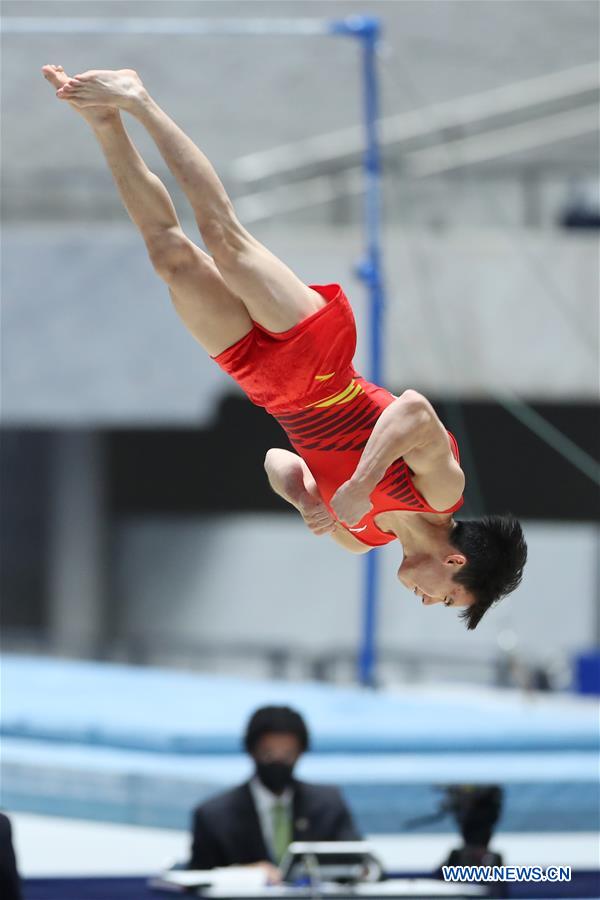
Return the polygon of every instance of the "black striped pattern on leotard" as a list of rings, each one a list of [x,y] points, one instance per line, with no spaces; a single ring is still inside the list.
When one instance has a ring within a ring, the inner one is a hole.
[[[337,453],[350,452],[362,452],[374,426],[382,411],[381,406],[362,391],[350,403],[334,405],[324,409],[312,408],[300,412],[277,416],[277,420],[285,431],[300,456],[314,451]],[[406,508],[421,509],[424,505],[415,495],[407,464],[400,458],[389,467],[377,489]]]
[[[349,404],[331,406],[325,409],[312,408],[296,413],[276,417],[293,444],[299,450],[331,452],[357,451],[363,449],[374,426],[381,413],[381,408],[371,400],[366,393],[362,392]]]

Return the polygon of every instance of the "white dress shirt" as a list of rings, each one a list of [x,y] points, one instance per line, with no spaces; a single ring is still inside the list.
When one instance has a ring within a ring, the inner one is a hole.
[[[283,805],[288,815],[293,829],[293,788],[287,786],[281,795],[276,795],[266,788],[256,775],[250,780],[250,789],[259,820],[264,840],[270,854],[274,859],[273,840],[273,808],[277,805]]]

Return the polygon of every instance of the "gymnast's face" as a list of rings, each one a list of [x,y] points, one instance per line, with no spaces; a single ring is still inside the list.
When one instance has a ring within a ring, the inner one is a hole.
[[[453,577],[466,562],[466,557],[457,551],[442,558],[437,558],[429,554],[418,554],[414,556],[405,556],[399,569],[397,575],[402,584],[419,598],[424,605],[443,604],[450,607],[468,607],[474,602],[473,596],[462,586],[453,581]]]

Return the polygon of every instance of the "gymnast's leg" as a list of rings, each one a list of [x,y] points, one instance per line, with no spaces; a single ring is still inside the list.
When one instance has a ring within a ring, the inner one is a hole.
[[[213,260],[190,240],[182,231],[172,200],[160,179],[149,170],[129,138],[121,120],[118,109],[99,105],[82,107],[71,102],[91,126],[105,156],[126,209],[145,241],[149,256],[157,273],[168,285],[175,308],[189,330],[211,356],[216,356],[250,331],[253,325],[245,306],[224,281]],[[67,83],[68,77],[60,66],[44,66],[43,75],[58,91]]]
[[[101,104],[128,111],[144,125],[189,200],[205,243],[228,287],[243,300],[252,319],[271,331],[280,332],[287,330],[322,307],[325,301],[319,294],[308,287],[286,266],[248,233],[238,220],[229,197],[208,159],[152,99],[134,70],[105,71],[91,70],[70,80],[58,94],[61,99],[73,100],[80,105]]]

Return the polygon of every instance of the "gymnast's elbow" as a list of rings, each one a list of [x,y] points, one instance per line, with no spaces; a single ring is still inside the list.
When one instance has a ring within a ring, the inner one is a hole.
[[[276,464],[276,450],[271,449],[266,452],[264,463],[264,469],[270,486],[276,493],[280,494],[281,488],[280,482],[282,478],[278,477],[278,468]]]
[[[269,468],[273,465],[273,460],[274,448],[270,448],[266,453],[263,464],[266,472],[269,473]]]
[[[437,418],[434,410],[430,402],[424,395],[413,389],[406,389],[400,396],[396,402],[398,415],[403,418],[410,414],[415,429],[420,429],[431,424]]]
[[[430,408],[430,404],[426,397],[415,389],[408,388],[398,398],[404,406],[408,406],[416,411],[421,410],[426,410]]]
[[[268,476],[278,470],[278,462],[281,462],[281,457],[282,451],[278,448],[270,448],[265,455],[263,466]]]
[[[286,452],[273,448],[267,452],[264,462],[264,467],[270,487],[276,494],[294,505],[293,497],[298,493],[298,474],[295,467],[290,467],[288,461],[282,458],[281,454]]]

